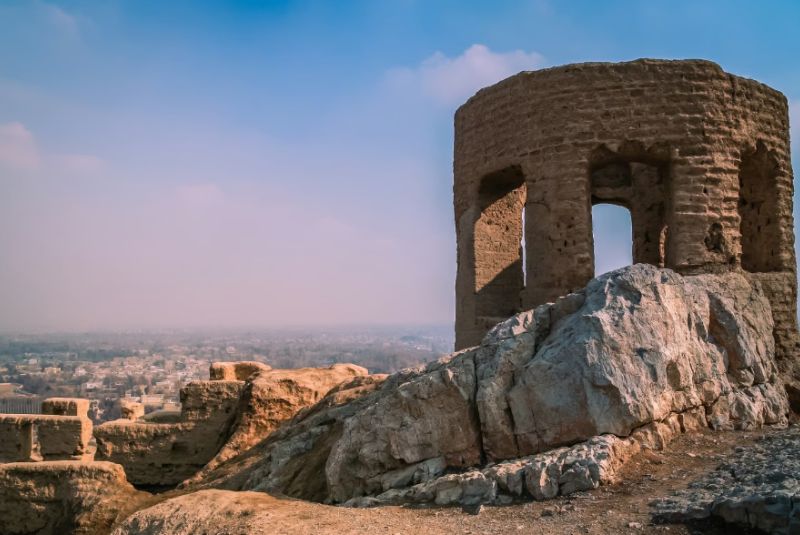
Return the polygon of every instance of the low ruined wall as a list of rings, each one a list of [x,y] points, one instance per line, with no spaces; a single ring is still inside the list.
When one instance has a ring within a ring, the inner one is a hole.
[[[92,436],[92,424],[89,419],[76,416],[31,415],[1,415],[0,420],[0,462],[13,462],[39,460],[55,460],[78,459],[89,453],[89,442]]]
[[[123,420],[119,420],[98,426],[94,432],[98,445],[97,458],[122,465],[130,481],[135,484],[156,486],[174,485],[190,477],[204,466],[216,453],[220,446],[219,442],[221,437],[218,429],[194,422],[190,423],[163,424],[155,423],[139,423]]]
[[[243,381],[224,381],[213,380],[209,381],[195,381],[187,384],[181,390],[180,396],[182,416],[182,421],[193,421],[198,422],[202,421],[210,425],[218,426],[223,424],[229,420],[231,415],[235,412],[240,396],[245,384]]]
[[[242,381],[196,381],[186,385],[181,391],[182,410],[179,423],[153,423],[124,419],[105,423],[95,428],[94,434],[97,442],[96,459],[118,463],[123,466],[128,479],[132,484],[154,486],[169,486],[178,484],[200,470],[218,452],[228,435],[244,385]]]
[[[124,467],[128,480],[137,486],[172,486],[188,480],[247,450],[268,436],[283,422],[290,419],[299,411],[317,402],[338,385],[369,373],[366,369],[350,364],[338,364],[325,368],[312,368],[276,370],[255,361],[212,363],[209,374],[213,378],[237,377],[245,380],[215,380],[190,382],[181,389],[181,412],[177,420],[125,419],[104,423],[95,429],[97,444],[97,459],[119,463]]]
[[[60,535],[64,534],[91,535],[108,532],[113,524],[137,508],[149,495],[136,491],[125,479],[125,474],[119,465],[101,462],[54,461],[34,463],[10,463],[0,465],[0,534],[15,534]]]
[[[0,415],[0,463],[48,460],[86,460],[92,456],[90,445],[93,426],[87,415],[89,401],[84,399],[70,398],[50,398],[42,401],[42,415]]]
[[[33,432],[31,423],[26,416],[10,416],[2,415],[0,419],[0,457],[0,463],[32,460],[33,452]]]

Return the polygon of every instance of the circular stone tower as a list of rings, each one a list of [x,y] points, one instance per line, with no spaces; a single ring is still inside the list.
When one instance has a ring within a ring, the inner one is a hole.
[[[585,286],[594,274],[592,205],[607,202],[627,208],[631,213],[634,263],[646,262],[688,274],[743,270],[761,282],[772,304],[778,357],[786,367],[797,353],[795,260],[792,207],[793,181],[789,154],[788,102],[781,93],[759,82],[731,75],[709,61],[640,60],[623,63],[587,63],[521,73],[482,90],[461,106],[455,114],[454,203],[458,250],[456,333],[456,349],[478,344],[486,331],[498,321]]]

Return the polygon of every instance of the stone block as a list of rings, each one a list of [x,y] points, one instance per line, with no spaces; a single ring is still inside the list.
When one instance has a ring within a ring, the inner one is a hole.
[[[187,421],[195,421],[213,419],[226,419],[234,412],[245,385],[244,381],[230,381],[216,380],[214,381],[193,381],[185,385],[180,392],[180,399],[182,407],[182,420]]]
[[[92,437],[92,423],[88,418],[76,416],[36,415],[1,415],[0,420],[0,462],[14,462],[19,461],[84,459],[90,452],[89,444]]]
[[[89,419],[76,416],[43,416],[35,417],[34,423],[39,446],[39,452],[43,460],[59,460],[80,459],[89,452],[89,443],[92,437],[93,424]]]
[[[16,415],[0,415],[0,463],[27,461],[32,460],[33,450],[33,426],[31,421],[27,417]]]

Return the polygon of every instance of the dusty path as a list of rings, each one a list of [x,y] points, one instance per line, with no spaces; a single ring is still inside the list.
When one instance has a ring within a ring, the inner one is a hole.
[[[204,491],[181,497],[181,506],[167,508],[165,502],[135,517],[135,527],[118,533],[238,535],[279,534],[452,534],[517,533],[569,534],[667,533],[672,534],[732,533],[730,527],[671,525],[652,525],[649,501],[686,487],[691,481],[710,471],[737,446],[752,444],[757,438],[777,430],[760,430],[751,432],[719,432],[679,436],[665,453],[646,452],[635,458],[623,470],[624,483],[549,501],[485,507],[479,515],[469,515],[456,508],[421,508],[385,507],[370,509],[351,509],[277,498],[265,494],[249,492]]]

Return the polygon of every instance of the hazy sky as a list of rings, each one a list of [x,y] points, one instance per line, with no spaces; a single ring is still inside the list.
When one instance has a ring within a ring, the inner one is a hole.
[[[74,1],[0,0],[0,330],[62,330],[203,326],[273,326],[289,324],[452,322],[454,306],[455,242],[452,209],[452,115],[455,108],[479,88],[522,70],[570,62],[651,57],[712,59],[736,74],[757,78],[783,91],[794,103],[794,123],[800,122],[800,2],[560,1],[479,2],[420,0],[286,2]],[[596,221],[603,266],[610,267],[627,253],[619,218],[601,217]]]

